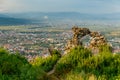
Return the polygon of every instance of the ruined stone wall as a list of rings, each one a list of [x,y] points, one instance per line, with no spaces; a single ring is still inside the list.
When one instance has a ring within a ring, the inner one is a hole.
[[[92,48],[96,48],[103,45],[107,45],[107,42],[104,36],[103,37],[100,33],[96,32],[91,32],[90,35],[91,37],[90,46],[88,47]]]
[[[73,33],[73,35],[72,39],[68,41],[66,46],[65,47],[65,53],[67,53],[73,48],[77,46],[83,46],[82,43],[81,39],[85,36],[88,35],[92,38],[90,38],[89,46],[88,47],[96,52],[95,53],[99,52],[98,51],[98,49],[97,48],[102,45],[107,45],[107,42],[104,36],[103,36],[98,32],[92,32],[87,28],[79,28],[76,26],[75,25],[72,29]]]

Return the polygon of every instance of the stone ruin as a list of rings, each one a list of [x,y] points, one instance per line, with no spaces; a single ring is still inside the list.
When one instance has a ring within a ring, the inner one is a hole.
[[[90,40],[88,48],[90,48],[91,49],[93,53],[98,53],[99,51],[98,47],[103,45],[107,45],[108,44],[107,41],[103,35],[102,35],[98,32],[92,32],[87,28],[79,28],[76,26],[75,25],[72,29],[73,33],[73,35],[72,39],[68,41],[65,47],[65,53],[67,53],[73,48],[79,46],[83,46],[82,42],[82,38],[85,36],[89,35],[90,36]]]
[[[92,49],[93,53],[98,53],[99,51],[98,47],[101,46],[109,44],[108,43],[104,36],[102,35],[98,32],[91,32],[90,35],[91,39],[89,44],[89,48]]]

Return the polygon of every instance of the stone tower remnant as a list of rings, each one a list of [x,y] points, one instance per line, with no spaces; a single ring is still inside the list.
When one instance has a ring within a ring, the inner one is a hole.
[[[73,35],[72,39],[68,41],[66,46],[65,47],[65,53],[67,53],[73,48],[79,46],[83,46],[82,43],[82,38],[87,35],[88,35],[92,38],[90,38],[89,46],[88,47],[93,50],[93,52],[97,53],[96,52],[98,53],[99,51],[98,52],[98,47],[103,45],[107,45],[107,41],[103,35],[102,35],[98,32],[92,32],[87,28],[78,28],[78,26],[74,26],[72,29],[73,33]]]

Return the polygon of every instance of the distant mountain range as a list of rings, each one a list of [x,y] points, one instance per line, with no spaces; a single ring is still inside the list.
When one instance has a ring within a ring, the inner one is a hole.
[[[103,21],[103,20],[110,21],[120,21],[120,13],[106,14],[87,14],[75,12],[50,12],[46,13],[40,12],[30,12],[28,13],[15,13],[11,14],[13,13],[8,13],[0,14],[0,25],[17,25],[32,24],[37,24],[46,23],[47,20],[47,22],[51,21],[54,22],[70,20],[74,22],[76,20],[82,20],[80,21],[84,20],[88,20],[93,21],[91,20],[96,21],[94,20]]]
[[[23,25],[31,23],[31,20],[27,19],[21,18],[9,17],[11,16],[7,15],[0,14],[0,25]]]
[[[24,13],[12,14],[5,14],[12,17],[21,18],[25,18],[29,19],[27,18],[32,19],[41,19],[45,17],[46,16],[50,18],[54,19],[58,18],[56,19],[62,19],[66,18],[71,19],[77,19],[81,20],[79,19],[90,20],[105,20],[103,19],[108,20],[120,20],[120,13],[116,13],[106,14],[90,14],[75,12],[50,12],[46,13],[40,12],[32,12],[28,13]]]

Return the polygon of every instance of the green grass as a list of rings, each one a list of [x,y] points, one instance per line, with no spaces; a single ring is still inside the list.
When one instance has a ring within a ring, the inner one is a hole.
[[[69,53],[61,57],[59,52],[55,50],[54,52],[53,50],[53,55],[50,56],[46,58],[43,58],[39,57],[33,60],[33,62],[29,63],[26,59],[18,54],[11,54],[5,50],[4,49],[0,49],[0,80],[52,80],[56,79],[63,80],[115,80],[120,79],[120,54],[112,54],[110,50],[109,52],[109,47],[104,47],[100,48],[101,52],[96,55],[93,55],[90,50],[87,49],[79,46],[70,51]],[[51,75],[48,76],[47,73],[48,72],[54,68],[55,66],[55,72]]]
[[[84,80],[89,80],[89,78],[93,78],[98,80],[111,80],[120,79],[119,75],[120,73],[120,54],[113,55],[109,49],[108,47],[102,47],[100,53],[96,55],[91,55],[91,52],[89,50],[79,47],[76,48],[72,50],[71,51],[71,52],[61,58],[57,64],[56,69],[56,75],[61,77],[62,79],[69,80],[79,80],[79,78],[83,79]]]

